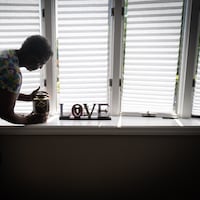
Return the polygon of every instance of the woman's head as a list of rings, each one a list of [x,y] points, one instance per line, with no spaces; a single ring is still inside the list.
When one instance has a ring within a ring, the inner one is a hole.
[[[20,55],[21,59],[20,58],[21,63],[27,65],[25,66],[29,71],[35,70],[42,67],[48,60],[53,54],[53,53],[47,39],[44,37],[40,35],[34,35],[29,37],[24,41],[24,42],[19,50]]]

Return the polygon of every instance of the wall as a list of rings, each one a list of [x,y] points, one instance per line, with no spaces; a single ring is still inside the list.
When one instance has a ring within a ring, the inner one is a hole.
[[[81,136],[64,135],[56,136],[39,135],[35,136],[31,135],[23,136],[0,135],[0,170],[1,196],[4,195],[4,199],[9,198],[16,199],[18,196],[21,199],[90,199],[118,199],[128,199],[128,197],[139,199],[172,199],[186,198],[187,199],[200,199],[200,136],[139,136],[135,135],[131,136],[114,136],[109,135]]]

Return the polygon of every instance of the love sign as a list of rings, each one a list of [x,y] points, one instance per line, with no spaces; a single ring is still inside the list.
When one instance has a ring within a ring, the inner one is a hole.
[[[93,104],[92,107],[90,107],[86,104],[75,104],[71,107],[71,111],[70,115],[65,115],[64,112],[64,105],[62,104],[60,104],[60,115],[59,119],[61,120],[78,119],[84,119],[95,120],[93,119],[100,120],[110,120],[109,114],[108,110],[109,106],[108,104]],[[95,111],[97,112],[94,112]]]

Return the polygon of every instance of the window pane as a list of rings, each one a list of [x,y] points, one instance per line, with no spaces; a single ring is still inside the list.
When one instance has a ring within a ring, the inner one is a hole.
[[[195,79],[195,86],[194,91],[193,104],[192,115],[199,116],[200,116],[200,47],[199,45],[198,62],[197,67],[197,71]]]
[[[175,92],[176,78],[179,54],[179,50],[181,31],[183,4],[183,0],[165,1],[160,0],[154,1],[148,1],[128,0],[127,15],[125,47],[125,53],[122,98],[122,112],[140,112],[173,113],[174,108]]]
[[[59,65],[60,97],[60,103],[64,104],[64,109],[70,112],[72,105],[78,103],[80,104],[107,103],[108,93],[107,83],[108,71],[108,41],[109,31],[108,4],[108,0],[80,0],[76,1],[66,0],[57,0],[57,28]]]
[[[13,49],[19,49],[22,43],[28,36],[36,34],[40,34],[40,5],[39,0],[1,0],[0,3],[0,50]],[[33,89],[36,89],[40,84],[40,71],[29,72],[25,68],[21,68],[22,75],[23,77],[23,81],[21,91],[23,93],[31,93]],[[15,108],[15,112],[21,112],[26,113],[32,111],[32,102],[20,102],[18,101]]]

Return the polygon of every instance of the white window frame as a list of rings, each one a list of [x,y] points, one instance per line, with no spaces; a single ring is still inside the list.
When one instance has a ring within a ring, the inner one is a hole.
[[[109,88],[111,89],[110,96],[111,113],[114,117],[115,116],[119,115],[121,111],[120,107],[121,103],[121,85],[120,87],[121,82],[122,72],[121,70],[123,58],[123,34],[124,22],[124,18],[122,14],[122,10],[124,5],[124,0],[112,0],[112,4],[111,9],[114,9],[114,16],[112,16],[112,21],[111,34],[111,53],[110,51],[111,58],[110,75],[112,82],[112,86]]]
[[[184,26],[182,36],[182,50],[180,64],[180,76],[178,88],[177,105],[177,113],[180,118],[191,118],[192,108],[193,88],[192,86],[196,63],[199,31],[199,20],[195,19],[199,18],[199,7],[200,3],[199,0],[185,0],[184,22]],[[115,116],[120,115],[121,94],[121,90],[120,85],[122,74],[121,76],[122,70],[121,70],[123,58],[123,45],[122,41],[123,37],[123,16],[121,15],[122,9],[124,5],[125,0],[111,0],[111,4],[114,9],[114,16],[112,16],[111,39],[111,44],[110,77],[110,81],[112,82],[112,86],[110,88],[110,97],[111,115]],[[47,37],[51,44],[54,52],[54,55],[50,61],[46,65],[46,81],[47,85],[46,87],[47,91],[50,95],[50,114],[59,113],[59,108],[56,108],[57,105],[56,100],[57,91],[56,87],[57,83],[56,60],[56,31],[55,29],[56,25],[55,0],[42,0],[45,10],[45,22],[42,23],[45,24],[45,31],[44,35]]]
[[[43,26],[43,33],[47,39],[48,39],[54,53],[52,57],[46,64],[45,70],[46,72],[46,89],[50,97],[50,115],[54,115],[56,113],[57,107],[56,109],[57,101],[57,87],[56,89],[57,81],[56,61],[56,29],[55,31],[56,23],[55,3],[55,0],[41,0],[42,2],[43,7],[44,11]]]

